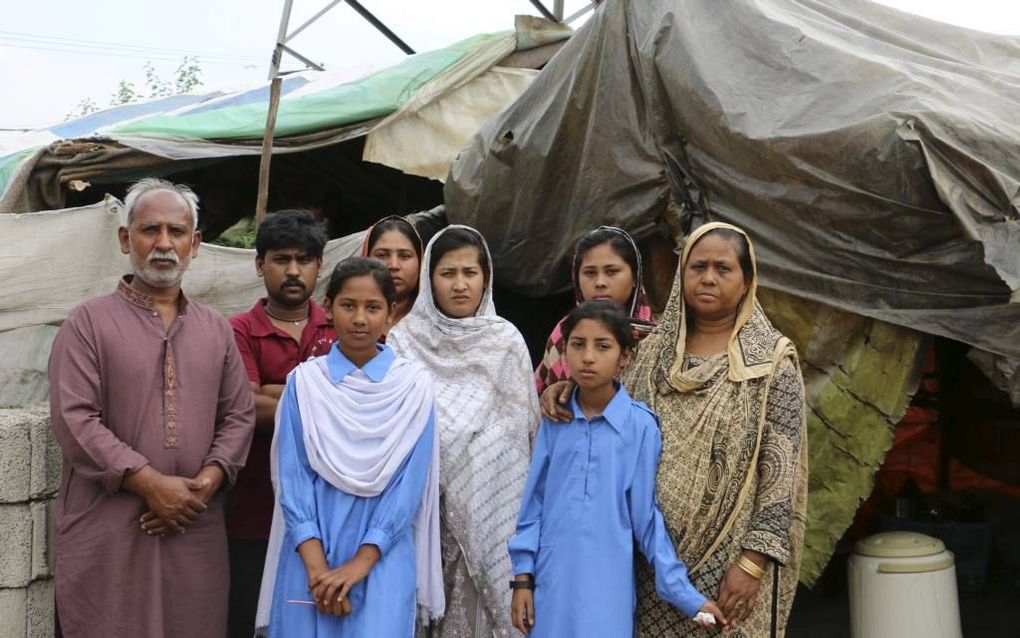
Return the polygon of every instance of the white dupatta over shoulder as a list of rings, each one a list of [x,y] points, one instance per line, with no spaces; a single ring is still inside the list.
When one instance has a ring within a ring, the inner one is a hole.
[[[311,469],[337,489],[354,496],[369,498],[381,495],[405,459],[409,456],[427,425],[434,408],[434,389],[431,377],[420,364],[397,357],[382,380],[374,383],[359,371],[349,374],[338,385],[332,382],[326,357],[318,357],[299,365],[288,378],[288,384],[294,383],[302,422],[304,447]],[[436,440],[422,502],[412,526],[417,560],[417,596],[419,617],[425,621],[443,616],[445,604],[442,576],[439,519],[439,446]],[[269,625],[277,568],[287,530],[280,505],[279,456],[278,447],[281,401],[278,407],[271,453],[271,471],[276,501],[255,627],[262,630]]]
[[[498,636],[514,636],[509,614],[511,597],[508,586],[511,570],[506,543],[513,534],[530,462],[530,440],[540,421],[538,398],[535,392],[530,358],[522,336],[512,324],[496,314],[492,298],[491,255],[487,286],[475,316],[456,320],[441,313],[435,304],[428,267],[435,239],[452,227],[478,232],[466,226],[449,226],[430,241],[423,257],[418,296],[412,309],[390,332],[386,342],[399,356],[422,363],[431,374],[436,386],[436,425],[439,433],[443,520],[447,533],[455,540],[466,562],[471,581]],[[446,621],[451,621],[457,593],[455,584]]]

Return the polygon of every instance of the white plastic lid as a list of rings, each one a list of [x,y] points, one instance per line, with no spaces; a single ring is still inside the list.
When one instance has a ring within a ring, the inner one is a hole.
[[[865,556],[888,558],[901,558],[929,556],[944,552],[946,548],[943,542],[936,538],[915,532],[905,531],[891,531],[873,535],[858,542],[855,548],[857,554]]]

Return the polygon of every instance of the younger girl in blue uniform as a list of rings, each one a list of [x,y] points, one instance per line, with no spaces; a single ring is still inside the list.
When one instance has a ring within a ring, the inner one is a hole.
[[[290,374],[277,413],[270,463],[277,499],[257,623],[271,637],[412,637],[417,609],[424,620],[441,616],[444,608],[439,535],[438,446],[434,418],[434,391],[431,377],[421,365],[398,357],[386,346],[377,344],[379,336],[392,322],[395,297],[394,284],[382,264],[359,256],[342,262],[334,269],[326,295],[326,310],[339,339],[327,355],[304,362]]]
[[[635,607],[634,544],[654,568],[657,594],[692,618],[700,612],[714,615],[717,627],[728,627],[718,607],[690,584],[685,564],[677,558],[656,499],[655,480],[662,445],[656,417],[644,404],[632,400],[625,389],[614,380],[629,359],[633,337],[631,327],[621,310],[608,301],[588,301],[575,308],[563,323],[567,362],[578,387],[570,403],[574,421],[564,425],[542,420],[514,536],[508,543],[514,575],[511,617],[518,630],[533,637],[633,636]]]

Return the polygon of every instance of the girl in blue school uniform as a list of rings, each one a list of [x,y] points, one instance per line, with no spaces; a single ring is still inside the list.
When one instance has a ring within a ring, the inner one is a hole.
[[[563,322],[567,362],[577,386],[570,404],[574,421],[564,425],[542,420],[514,536],[508,544],[513,570],[512,620],[515,627],[530,637],[633,636],[635,607],[634,545],[654,568],[657,594],[705,627],[728,628],[728,623],[716,604],[691,585],[685,564],[677,558],[656,499],[655,481],[662,444],[656,417],[644,404],[634,401],[615,379],[629,358],[633,342],[632,329],[623,312],[609,301],[588,301],[575,308]]]
[[[412,637],[417,616],[424,620],[441,616],[444,608],[439,531],[438,441],[434,420],[433,380],[421,365],[396,356],[388,346],[378,344],[379,336],[392,322],[396,292],[384,265],[359,256],[342,261],[332,273],[325,299],[326,310],[339,339],[327,355],[300,364],[289,376],[277,414],[270,462],[277,500],[257,620],[258,634],[272,637]]]

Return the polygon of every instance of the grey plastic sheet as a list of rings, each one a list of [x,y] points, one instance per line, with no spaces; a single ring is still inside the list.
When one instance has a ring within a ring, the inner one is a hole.
[[[707,220],[725,220],[747,229],[755,242],[764,286],[858,314],[968,343],[1002,361],[997,370],[1015,370],[1020,346],[1020,39],[984,34],[929,21],[861,0],[615,0],[603,3],[592,19],[566,44],[523,95],[476,134],[453,165],[444,193],[450,222],[477,226],[489,240],[501,283],[527,295],[544,296],[569,286],[567,261],[580,234],[600,224],[613,223],[643,237],[662,220],[688,228]],[[1015,376],[997,381],[1016,390],[1020,380]]]

